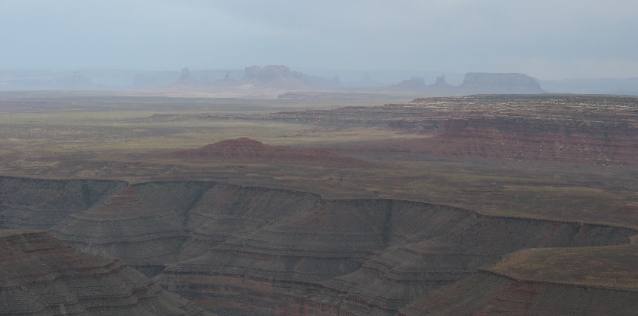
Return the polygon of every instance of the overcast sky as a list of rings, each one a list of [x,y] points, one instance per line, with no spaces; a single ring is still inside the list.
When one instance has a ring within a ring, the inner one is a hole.
[[[285,64],[299,68],[416,70],[425,71],[465,72],[470,71],[523,72],[545,79],[573,77],[638,77],[638,0],[320,0],[315,1],[287,0],[0,0],[0,69],[78,69],[95,68],[172,69],[188,66],[195,68],[238,68],[253,64]]]

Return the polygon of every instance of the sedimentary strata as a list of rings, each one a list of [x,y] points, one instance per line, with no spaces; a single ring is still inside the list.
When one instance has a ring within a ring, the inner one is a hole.
[[[176,295],[165,291],[134,269],[123,266],[118,260],[99,257],[81,253],[55,239],[45,232],[24,230],[0,230],[0,315],[167,315],[211,315]]]
[[[221,315],[391,315],[435,308],[428,297],[458,283],[484,276],[486,270],[512,252],[528,248],[601,246],[627,244],[636,232],[632,229],[592,224],[482,215],[465,209],[419,202],[383,199],[332,200],[307,192],[209,182],[170,181],[133,184],[112,182],[113,190],[86,209],[71,214],[51,227],[52,233],[77,248],[90,253],[120,257],[122,261],[156,277],[162,287]],[[24,184],[21,179],[9,179],[3,182],[5,186]]]
[[[638,305],[638,292],[634,290],[621,290],[565,284],[519,280],[502,275],[486,272],[481,272],[468,278],[448,286],[419,299],[402,309],[400,316],[441,315],[590,315],[634,315]]]
[[[451,98],[432,98],[418,99],[406,104],[394,104],[378,107],[346,107],[341,109],[277,113],[271,115],[271,119],[333,127],[358,126],[372,128],[382,128],[422,135],[422,139],[411,139],[348,144],[344,147],[361,154],[366,152],[393,153],[415,153],[437,157],[464,159],[506,159],[510,160],[572,162],[595,164],[638,164],[638,146],[638,99],[629,97],[589,96],[498,96],[494,95]]]

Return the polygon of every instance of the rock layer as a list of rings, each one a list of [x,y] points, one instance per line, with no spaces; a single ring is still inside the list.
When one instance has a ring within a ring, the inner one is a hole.
[[[593,96],[493,96],[489,95],[453,98],[430,98],[418,99],[406,104],[395,104],[378,107],[349,107],[331,110],[325,110],[275,113],[271,119],[300,123],[308,123],[322,126],[383,128],[423,135],[421,139],[392,140],[349,144],[345,147],[356,153],[377,152],[381,155],[391,153],[413,153],[438,157],[472,159],[506,159],[511,160],[572,162],[602,164],[638,164],[638,111],[638,98]]]
[[[441,289],[472,277],[511,252],[526,248],[598,246],[628,243],[635,230],[602,225],[481,215],[465,209],[426,203],[383,199],[329,200],[315,194],[290,190],[243,186],[210,182],[154,182],[131,184],[115,182],[113,191],[85,210],[72,213],[51,228],[56,236],[87,252],[115,256],[149,274],[155,275],[162,286],[222,315],[393,315]]]
[[[506,159],[538,161],[577,162],[603,164],[638,164],[636,157],[638,130],[615,124],[596,123],[585,125],[570,121],[548,121],[533,119],[507,118],[476,118],[468,119],[448,120],[440,124],[440,128],[432,138],[420,140],[410,140],[401,145],[407,151],[428,153],[436,156],[465,158]]]
[[[592,315],[634,315],[638,306],[638,292],[634,291],[615,290],[560,284],[537,282],[521,281],[486,272],[482,272],[477,274],[424,297],[405,307],[399,315],[404,316],[439,315]]]
[[[189,236],[185,230],[186,212],[203,192],[205,186],[197,183],[166,183],[160,184],[149,183],[132,186],[127,184],[88,210],[72,215],[52,228],[54,235],[82,250],[93,254],[114,256],[123,259],[128,264],[151,271],[168,263],[176,261],[179,250]]]
[[[38,231],[0,230],[0,315],[176,315],[209,315],[182,298],[167,292],[135,270],[122,266],[116,259],[109,259],[83,254],[63,244],[46,233]]]
[[[421,203],[387,200],[325,200],[309,194],[223,186],[214,188],[216,197],[225,196],[222,204],[212,204],[204,197],[194,211],[199,227],[221,227],[228,223],[247,223],[221,235],[215,234],[203,239],[205,228],[200,233],[200,239],[209,242],[196,248],[204,255],[175,264],[162,272],[159,279],[162,285],[205,306],[215,306],[217,311],[230,315],[336,315],[340,313],[379,315],[393,315],[403,306],[428,292],[473,274],[482,266],[496,262],[504,254],[527,247],[550,247],[616,244],[626,242],[634,231],[595,225],[582,225],[556,222],[479,216],[464,210]],[[278,204],[279,200],[292,202],[293,198],[307,200],[307,204]],[[245,200],[241,195],[256,190],[258,199]]]
[[[17,228],[46,229],[62,221],[72,214],[75,214],[87,209],[109,194],[123,183],[112,181],[74,180],[50,180],[6,177],[0,177],[0,228]]]

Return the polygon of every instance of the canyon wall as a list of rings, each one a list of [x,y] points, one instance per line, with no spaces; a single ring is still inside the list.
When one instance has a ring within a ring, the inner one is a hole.
[[[198,316],[211,315],[176,295],[163,290],[155,283],[133,269],[124,266],[116,259],[98,257],[81,253],[64,244],[43,231],[15,230],[0,230],[0,315],[99,315]]]
[[[155,278],[163,287],[221,315],[394,315],[440,289],[477,275],[482,268],[498,262],[504,255],[520,249],[542,247],[574,247],[625,244],[636,231],[629,229],[600,225],[529,219],[485,216],[463,209],[426,203],[383,199],[329,200],[312,193],[209,182],[153,182],[134,184],[86,180],[87,192],[108,188],[109,192],[92,199],[77,193],[60,199],[61,191],[43,189],[43,199],[52,201],[48,208],[37,208],[38,199],[15,199],[9,212],[1,213],[6,223],[18,224],[11,210],[27,208],[47,215],[50,208],[64,209],[66,205],[78,207],[50,227],[51,233],[82,251],[103,256],[113,256]],[[0,192],[28,192],[39,188],[64,187],[59,181],[4,178]]]

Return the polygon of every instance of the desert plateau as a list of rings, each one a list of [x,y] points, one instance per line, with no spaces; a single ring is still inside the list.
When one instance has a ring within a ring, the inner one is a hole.
[[[638,44],[638,1],[540,0],[535,1],[471,0],[322,1],[196,0],[0,0],[0,316],[638,316]]]

